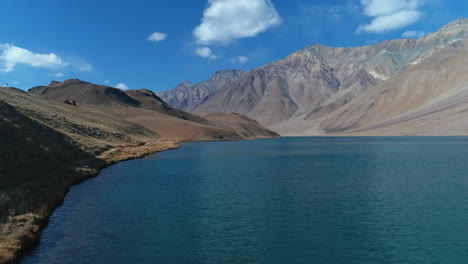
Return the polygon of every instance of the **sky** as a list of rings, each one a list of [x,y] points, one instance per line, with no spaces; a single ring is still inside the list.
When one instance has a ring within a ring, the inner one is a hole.
[[[337,47],[350,47],[367,45],[398,38],[416,38],[435,31],[460,17],[468,17],[468,3],[464,0],[286,0],[64,0],[0,0],[2,19],[0,26],[0,84],[26,89],[39,85],[47,85],[53,80],[62,81],[73,78],[124,89],[149,89],[155,91],[167,90],[186,80],[199,82],[207,79],[218,70],[239,68],[247,71],[283,58],[296,51],[316,43]]]

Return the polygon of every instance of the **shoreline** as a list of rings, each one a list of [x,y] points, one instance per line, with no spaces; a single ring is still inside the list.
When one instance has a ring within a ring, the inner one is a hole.
[[[131,147],[115,148],[107,151],[96,157],[104,162],[102,164],[84,169],[76,167],[75,170],[79,177],[65,185],[65,189],[61,191],[60,197],[50,202],[48,210],[42,214],[28,213],[12,217],[10,215],[7,222],[0,224],[0,236],[6,236],[5,240],[0,242],[0,264],[18,264],[39,245],[43,230],[48,226],[50,218],[56,209],[63,205],[66,197],[72,187],[99,176],[102,170],[118,163],[142,158],[146,156],[166,151],[179,149],[183,143],[210,142],[244,141],[273,138],[271,137],[258,137],[254,138],[242,139],[235,140],[223,139],[182,141],[176,140],[162,140],[153,142],[149,142],[144,145]]]
[[[32,252],[39,244],[43,230],[47,227],[50,217],[56,209],[63,205],[66,197],[72,186],[80,184],[87,180],[98,177],[101,171],[106,168],[121,162],[142,158],[146,156],[161,152],[180,148],[179,141],[173,140],[157,142],[151,142],[141,146],[129,147],[113,149],[119,156],[108,156],[106,160],[102,155],[96,158],[100,159],[105,163],[84,169],[76,167],[77,179],[64,184],[64,190],[61,190],[61,195],[55,199],[50,200],[46,206],[49,209],[40,213],[30,213],[14,216],[8,216],[8,220],[0,225],[0,235],[5,238],[0,241],[0,264],[17,264],[21,262],[24,257]],[[159,145],[154,143],[164,143]]]

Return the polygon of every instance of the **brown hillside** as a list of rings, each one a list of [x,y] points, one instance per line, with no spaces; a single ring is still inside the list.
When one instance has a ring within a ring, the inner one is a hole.
[[[54,81],[48,86],[38,86],[31,89],[27,92],[49,99],[61,102],[64,102],[65,100],[74,101],[79,105],[87,105],[118,104],[123,105],[140,106],[139,102],[130,97],[123,91],[119,89],[102,85],[98,85],[76,79],[71,79],[62,83]]]
[[[246,118],[225,122],[206,119],[171,108],[151,93],[145,92],[133,94],[138,100],[115,91],[105,94],[106,88],[73,80],[60,84],[54,83],[49,87],[36,88],[30,93],[11,88],[0,88],[0,178],[0,263],[18,263],[25,252],[37,243],[41,232],[53,210],[63,201],[64,196],[71,185],[98,174],[101,168],[113,163],[176,147],[176,142],[194,140],[235,140],[277,136],[277,134],[262,127],[252,120]],[[63,103],[64,94],[80,95],[66,100],[76,100],[78,106]],[[69,92],[73,89],[83,88],[85,92]],[[93,93],[89,96],[89,91],[100,91],[97,95]],[[103,105],[95,104],[99,101]]]

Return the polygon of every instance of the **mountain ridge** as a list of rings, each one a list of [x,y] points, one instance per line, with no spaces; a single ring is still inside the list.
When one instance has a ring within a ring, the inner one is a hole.
[[[322,121],[334,112],[368,91],[388,81],[394,76],[413,66],[420,64],[442,52],[449,51],[451,45],[464,40],[468,34],[468,19],[460,18],[437,31],[417,39],[399,39],[386,41],[372,45],[356,47],[329,47],[319,44],[312,45],[295,52],[281,60],[275,61],[243,74],[234,82],[206,98],[199,104],[187,107],[192,112],[236,112],[257,120],[261,124],[266,126],[285,135],[318,135],[327,134],[327,129],[322,126]]]
[[[73,102],[79,107],[84,107],[98,111],[105,112],[135,123],[140,124],[166,138],[185,141],[204,140],[212,138],[215,139],[243,139],[245,135],[266,137],[273,136],[277,136],[277,134],[266,129],[262,131],[259,125],[253,120],[249,119],[250,125],[248,127],[261,134],[249,133],[243,125],[237,127],[232,123],[229,127],[220,119],[214,120],[210,120],[204,117],[186,112],[171,106],[164,101],[152,91],[145,89],[124,91],[120,89],[102,85],[98,85],[77,79],[70,79],[63,82],[53,82],[48,86],[39,86],[29,89],[28,93],[49,100],[60,102]],[[228,119],[230,115],[227,113],[223,113]]]

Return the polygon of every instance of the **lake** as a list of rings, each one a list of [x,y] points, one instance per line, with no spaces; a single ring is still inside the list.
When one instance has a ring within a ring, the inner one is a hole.
[[[73,187],[67,196],[64,205],[55,211],[37,249],[24,259],[23,264],[114,263],[270,263],[361,264],[390,263],[421,264],[431,263],[468,264],[468,137],[420,137],[332,138],[310,137],[231,142],[185,143],[180,149],[154,154],[141,159],[119,163],[103,170],[98,177]]]

